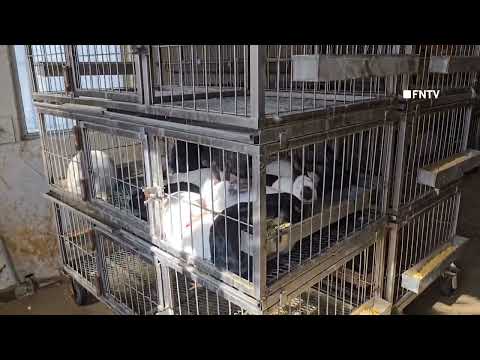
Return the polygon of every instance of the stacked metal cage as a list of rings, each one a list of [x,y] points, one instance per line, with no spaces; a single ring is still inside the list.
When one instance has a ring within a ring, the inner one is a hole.
[[[471,147],[472,123],[475,118],[476,91],[478,84],[478,74],[474,72],[475,66],[471,66],[478,57],[478,46],[443,45],[418,47],[425,63],[414,82],[416,89],[430,89],[441,90],[437,100],[418,100],[404,101],[398,112],[399,118],[395,136],[393,161],[394,179],[389,208],[391,219],[388,241],[388,257],[386,274],[385,297],[398,311],[402,311],[413,299],[442,274],[450,273],[453,277],[446,278],[448,291],[456,287],[456,274],[449,269],[457,269],[453,263],[463,245],[468,239],[458,236],[456,231],[460,199],[461,182],[464,175],[479,164],[479,153]]]
[[[478,47],[461,48],[394,45],[154,45],[55,45],[28,46],[35,103],[38,111],[46,173],[55,210],[63,267],[80,285],[120,313],[227,314],[335,314],[388,313],[394,303],[390,288],[397,283],[402,266],[392,266],[392,220],[395,224],[413,209],[412,203],[436,196],[426,185],[417,185],[418,169],[465,151],[469,125],[471,91],[477,80]],[[441,84],[442,97],[436,102],[401,102],[402,91],[414,86],[423,90],[435,83]],[[434,245],[412,261],[423,259],[435,249]],[[452,201],[448,200],[449,215],[454,216]],[[466,72],[458,63],[459,59],[468,64]]]

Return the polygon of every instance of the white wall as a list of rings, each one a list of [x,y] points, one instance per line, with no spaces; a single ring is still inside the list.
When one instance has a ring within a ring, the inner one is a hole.
[[[42,197],[42,193],[46,192],[48,187],[43,174],[44,170],[40,143],[40,139],[21,141],[21,130],[19,119],[22,114],[19,110],[15,79],[11,63],[12,57],[8,46],[0,45],[0,236],[3,240],[12,258],[18,276],[21,281],[26,274],[34,273],[37,278],[49,277],[58,275],[58,253],[52,218],[52,213],[48,201]],[[2,277],[0,277],[0,290],[8,285],[5,280],[2,288]],[[0,269],[5,261],[0,254]]]

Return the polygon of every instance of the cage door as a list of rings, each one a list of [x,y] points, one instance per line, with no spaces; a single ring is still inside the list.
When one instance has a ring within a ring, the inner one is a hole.
[[[138,47],[134,45],[76,45],[70,47],[71,51],[73,79],[75,95],[79,96],[94,97],[124,102],[142,103],[142,85],[140,65],[140,57]]]
[[[105,212],[122,222],[122,227],[128,230],[133,228],[140,229],[142,238],[148,236],[148,224],[149,214],[146,206],[143,191],[144,187],[150,186],[149,173],[149,161],[146,152],[146,137],[142,128],[137,127],[128,130],[109,127],[105,125],[81,122],[83,138],[83,148],[85,155],[88,178],[88,190],[91,201]]]

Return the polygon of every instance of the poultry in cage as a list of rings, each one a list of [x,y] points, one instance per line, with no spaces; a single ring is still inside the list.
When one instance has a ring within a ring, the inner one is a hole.
[[[248,211],[252,215],[252,205],[258,198],[257,189],[251,188],[251,161],[247,156],[241,157],[231,152],[226,152],[218,149],[200,150],[203,146],[195,145],[191,147],[185,145],[180,153],[175,147],[170,147],[170,157],[175,159],[175,169],[169,168],[171,176],[167,176],[166,193],[171,193],[163,203],[162,217],[163,237],[177,250],[215,262],[216,266],[238,269],[239,239],[239,229],[248,233],[248,224],[252,224],[251,219],[246,219]],[[363,185],[368,181],[364,176],[359,182],[336,162],[333,149],[328,146],[315,148],[310,145],[299,158],[298,153],[292,157],[293,161],[277,158],[266,165],[267,186],[266,190],[267,224],[267,233],[275,233],[280,226],[289,226],[309,217],[320,210],[318,198],[330,188],[330,193],[338,197],[339,190],[344,186],[343,197],[347,198],[347,185],[353,185],[358,194],[357,182]],[[282,242],[270,241],[267,245],[268,258],[278,253],[284,253],[296,244],[288,244],[288,238],[283,238]],[[197,168],[187,173],[174,172],[180,163],[189,163],[182,168]],[[175,158],[176,154],[183,153],[187,148],[192,154],[187,158]],[[242,225],[234,219],[246,218]],[[234,240],[226,244],[226,237]],[[221,214],[225,211],[227,219]],[[214,169],[205,166],[211,164]],[[224,153],[227,161],[223,161]],[[201,160],[195,154],[200,154]],[[212,160],[208,157],[212,154]],[[233,181],[224,180],[228,178]]]
[[[113,163],[109,155],[105,152],[97,150],[90,150],[90,156],[91,172],[93,180],[93,187],[96,197],[101,199],[107,202],[112,190],[110,180],[115,173]],[[68,163],[66,178],[64,184],[68,192],[78,196],[81,196],[81,182],[84,176],[80,160],[81,154],[79,151]]]

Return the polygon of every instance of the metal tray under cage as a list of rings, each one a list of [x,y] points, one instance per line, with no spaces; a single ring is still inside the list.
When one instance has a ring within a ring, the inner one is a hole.
[[[119,239],[119,235],[113,235],[108,227],[54,199],[52,205],[55,213],[60,251],[64,269],[67,273],[101,301],[108,305],[114,312],[122,314],[135,314],[140,315],[155,314],[158,310],[159,303],[157,277],[152,255],[146,255],[146,251],[140,251],[138,246],[134,246],[123,239]]]
[[[389,248],[385,294],[385,298],[397,307],[404,307],[413,300],[416,295],[402,287],[402,275],[405,271],[429,257],[438,249],[453,240],[456,235],[456,231],[461,192],[460,193],[457,185],[452,185],[442,190],[438,196],[433,194],[411,210],[410,214],[392,225],[388,237]]]

